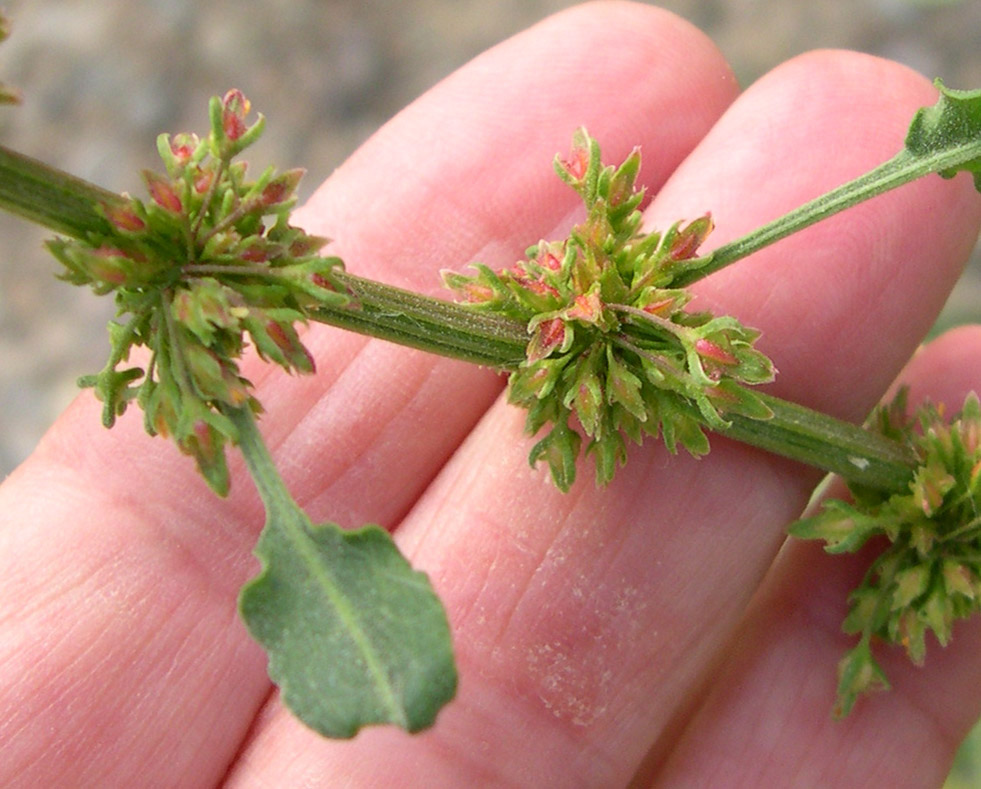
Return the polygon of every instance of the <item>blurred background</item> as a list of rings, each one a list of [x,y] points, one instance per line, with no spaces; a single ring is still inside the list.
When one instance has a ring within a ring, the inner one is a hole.
[[[0,47],[0,80],[21,89],[26,99],[20,108],[0,111],[0,140],[7,145],[111,189],[141,194],[140,169],[158,167],[154,142],[160,131],[205,130],[207,99],[238,86],[269,119],[267,132],[249,158],[257,163],[307,167],[303,194],[308,194],[366,138],[402,107],[485,48],[574,3],[565,0],[217,0],[5,0],[13,36]],[[707,31],[724,51],[744,87],[784,59],[818,47],[850,48],[898,60],[955,88],[981,87],[981,0],[720,0],[664,0],[658,3]],[[56,264],[40,249],[47,232],[0,214],[0,479],[22,460],[75,392],[76,377],[102,368],[108,351],[104,328],[113,306],[55,280]],[[977,251],[938,326],[981,320],[981,261]],[[972,766],[967,752],[949,786],[981,786],[981,771]]]

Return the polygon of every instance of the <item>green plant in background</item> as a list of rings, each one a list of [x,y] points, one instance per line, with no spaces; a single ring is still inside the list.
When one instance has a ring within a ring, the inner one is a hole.
[[[981,598],[981,552],[977,543],[981,505],[981,409],[973,396],[950,421],[929,404],[910,417],[901,399],[877,412],[866,430],[749,389],[774,377],[773,365],[753,346],[758,333],[732,318],[687,311],[690,284],[810,224],[928,173],[971,171],[981,190],[981,92],[951,91],[939,84],[940,100],[914,117],[904,148],[883,166],[708,254],[697,252],[713,225],[708,215],[650,234],[640,231],[639,150],[617,167],[602,164],[598,142],[579,129],[569,156],[555,159],[556,173],[583,198],[587,214],[565,239],[537,242],[516,265],[499,272],[476,263],[474,274],[444,272],[444,281],[465,300],[461,305],[420,296],[346,273],[339,258],[321,255],[327,242],[289,224],[301,171],[267,169],[252,180],[238,155],[263,132],[262,116],[249,123],[250,104],[238,90],[211,100],[209,135],[162,135],[157,142],[165,172],[143,174],[149,199],[117,195],[0,147],[0,206],[60,233],[48,246],[64,267],[63,279],[115,297],[118,313],[109,330],[113,348],[104,370],[81,381],[102,399],[107,427],[133,402],[143,410],[147,432],[172,437],[219,495],[228,492],[227,447],[238,446],[266,507],[266,524],[255,550],[263,569],[241,592],[239,608],[249,630],[269,653],[269,670],[290,709],[308,726],[329,737],[350,737],[366,724],[391,723],[413,732],[428,727],[456,690],[456,672],[446,615],[425,576],[411,568],[385,530],[373,525],[354,530],[311,522],[290,496],[266,450],[255,418],[263,412],[238,364],[247,347],[291,373],[309,373],[314,366],[296,325],[318,320],[508,372],[508,400],[527,409],[528,432],[547,431],[531,452],[530,462],[545,460],[559,489],[572,486],[584,436],[601,485],[626,461],[626,444],[653,437],[697,455],[710,451],[705,431],[720,433],[846,477],[855,495],[850,502],[826,502],[823,512],[790,527],[796,536],[824,539],[830,551],[853,551],[878,534],[889,543],[855,593],[845,626],[860,642],[842,661],[837,712],[847,714],[859,694],[886,684],[870,649],[875,638],[903,644],[914,660],[922,660],[927,629],[946,642],[954,619],[972,614]],[[143,366],[128,365],[137,345],[149,350]]]

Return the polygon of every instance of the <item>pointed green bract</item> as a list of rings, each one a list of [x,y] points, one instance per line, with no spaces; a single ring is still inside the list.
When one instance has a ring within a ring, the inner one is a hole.
[[[872,654],[868,638],[863,638],[858,645],[847,653],[840,661],[838,667],[838,675],[837,698],[834,709],[835,718],[844,718],[849,714],[860,697],[874,691],[888,690],[890,686],[884,673]]]

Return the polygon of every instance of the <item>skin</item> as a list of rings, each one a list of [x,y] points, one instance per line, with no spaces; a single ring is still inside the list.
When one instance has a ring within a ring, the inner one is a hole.
[[[265,674],[265,658],[236,617],[236,591],[258,568],[250,553],[264,516],[237,457],[232,495],[216,500],[172,445],[143,435],[137,412],[104,432],[91,394],[82,394],[0,491],[0,782],[5,786],[271,786],[504,785],[537,786],[927,786],[941,783],[957,745],[981,711],[981,625],[960,623],[950,648],[930,648],[925,671],[913,668],[894,650],[881,653],[895,690],[864,701],[844,723],[831,720],[836,661],[852,642],[838,631],[847,594],[861,574],[861,557],[829,558],[814,544],[784,544],[784,528],[802,509],[819,473],[714,436],[712,454],[698,462],[648,442],[606,490],[595,490],[588,467],[564,497],[527,466],[521,414],[501,401],[502,379],[491,372],[318,326],[305,334],[319,375],[295,379],[248,364],[268,413],[261,425],[286,480],[312,518],[354,525],[373,520],[391,528],[414,565],[428,572],[449,613],[461,674],[460,693],[431,730],[417,737],[380,727],[347,742],[321,741],[283,710]],[[397,116],[326,182],[296,218],[312,232],[329,235],[351,271],[427,292],[439,292],[437,270],[479,260],[495,267],[510,265],[531,242],[560,235],[576,217],[576,198],[549,170],[552,155],[567,150],[574,127],[585,124],[613,163],[641,144],[651,227],[712,212],[718,227],[705,246],[716,246],[892,156],[915,109],[936,100],[929,82],[897,64],[846,52],[815,52],[784,64],[742,93],[713,43],[678,18],[646,5],[606,1],[568,10],[476,59]],[[958,329],[913,355],[959,273],[979,229],[981,202],[963,175],[949,182],[932,176],[801,233],[699,284],[697,303],[739,316],[765,332],[761,343],[781,371],[773,392],[851,420],[860,419],[901,373],[914,395],[959,403],[967,390],[981,387],[981,327]]]

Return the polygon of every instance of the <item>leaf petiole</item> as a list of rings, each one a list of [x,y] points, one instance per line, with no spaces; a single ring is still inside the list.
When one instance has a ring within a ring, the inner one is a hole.
[[[842,211],[934,172],[949,178],[960,170],[972,171],[977,185],[981,191],[981,91],[960,91],[948,89],[937,79],[940,98],[936,105],[919,109],[910,126],[903,149],[893,157],[872,170],[804,204],[782,216],[713,251],[704,263],[680,275],[676,280],[677,287],[685,287],[771,244]]]
[[[389,723],[414,732],[431,726],[439,710],[455,695],[457,679],[449,627],[443,607],[424,574],[412,569],[386,531],[375,525],[347,531],[331,523],[314,525],[289,494],[263,441],[250,407],[225,410],[238,434],[238,444],[266,510],[266,523],[254,552],[262,563],[262,571],[241,589],[239,610],[250,632],[269,652],[269,675],[280,687],[285,703],[295,715],[314,730],[328,737],[349,738],[368,725]]]

